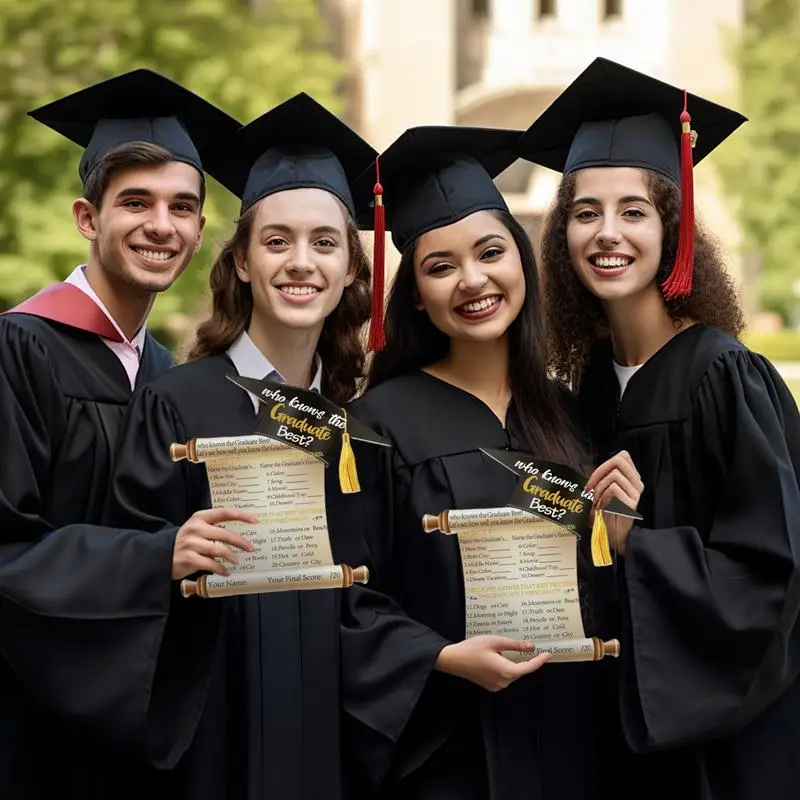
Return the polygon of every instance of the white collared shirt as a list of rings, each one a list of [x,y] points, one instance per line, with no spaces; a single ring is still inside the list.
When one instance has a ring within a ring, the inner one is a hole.
[[[79,265],[64,281],[74,285],[86,294],[106,316],[122,337],[123,342],[116,342],[103,338],[102,340],[118,358],[125,370],[130,382],[131,389],[135,388],[136,380],[146,339],[146,324],[142,326],[133,339],[129,341],[108,310],[90,285],[85,274],[86,265]]]
[[[273,381],[286,382],[284,378],[264,355],[245,331],[238,338],[231,346],[227,352],[240,376],[257,380],[268,379]],[[315,374],[308,388],[321,393],[322,363],[319,354],[315,354]],[[259,401],[256,395],[249,393],[256,413],[259,409]]]

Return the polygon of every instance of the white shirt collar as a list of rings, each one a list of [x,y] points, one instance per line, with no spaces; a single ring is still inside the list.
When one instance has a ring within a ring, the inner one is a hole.
[[[143,352],[146,336],[146,323],[144,323],[132,340],[129,341],[97,294],[92,288],[87,279],[85,273],[86,265],[78,265],[73,271],[65,280],[66,283],[70,283],[83,291],[102,310],[114,327],[123,338],[123,341],[138,349],[141,354]]]
[[[240,376],[258,380],[266,378],[273,380],[278,379],[285,382],[284,378],[264,355],[245,331],[237,339],[230,347],[227,352]],[[322,363],[319,354],[315,354],[315,373],[309,388],[321,393]]]

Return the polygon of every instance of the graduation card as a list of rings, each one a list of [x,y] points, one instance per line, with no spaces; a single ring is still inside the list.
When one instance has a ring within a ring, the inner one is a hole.
[[[350,427],[358,431],[357,438],[382,445],[382,439],[317,394],[286,385],[238,378],[232,381],[266,403],[257,421],[257,433],[249,436],[197,438],[171,447],[171,459],[205,463],[213,507],[233,507],[259,518],[259,524],[228,523],[230,527],[245,536],[254,546],[253,552],[240,554],[239,566],[227,565],[230,576],[204,575],[196,580],[184,580],[181,586],[184,596],[214,597],[264,592],[350,587],[354,582],[367,583],[368,568],[333,563],[327,524],[325,493],[325,467],[335,450],[349,448]],[[349,460],[340,457],[340,477],[344,491],[359,491],[354,458],[350,449]]]
[[[595,637],[587,637],[582,619],[577,567],[577,542],[581,532],[587,527],[592,500],[591,492],[582,492],[586,479],[569,468],[510,451],[483,451],[489,456],[519,476],[520,481],[507,506],[501,508],[449,510],[422,518],[425,532],[457,535],[462,563],[465,591],[467,637],[490,634],[531,641],[538,652],[550,652],[553,662],[594,661],[619,656],[619,641],[604,642]],[[613,512],[638,517],[634,511],[619,503]],[[514,660],[530,658],[532,654],[505,653]]]

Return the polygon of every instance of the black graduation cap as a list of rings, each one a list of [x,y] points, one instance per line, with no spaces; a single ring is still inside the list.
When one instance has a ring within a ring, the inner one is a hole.
[[[202,171],[200,154],[215,139],[231,135],[241,125],[237,120],[179,84],[149,69],[140,68],[93,85],[29,112],[29,115],[85,149],[79,165],[79,174],[84,183],[104,152],[113,147],[132,142],[146,142],[161,146],[172,154],[176,161],[187,163]]]
[[[428,231],[451,224],[479,210],[496,209],[507,210],[507,206],[493,179],[517,159],[512,149],[522,132],[514,130],[452,126],[421,126],[408,129],[379,156],[380,176],[386,213],[386,228],[390,230],[395,247],[401,252],[420,235]],[[360,194],[372,190],[370,176],[366,175],[357,190]]]
[[[242,213],[264,197],[280,191],[297,188],[319,188],[334,193],[355,216],[351,185],[374,161],[378,153],[372,147],[342,121],[307,94],[300,93],[272,109],[238,130],[232,137],[218,143],[205,158],[207,171],[233,193],[242,199]]]
[[[520,157],[566,174],[584,168],[609,166],[646,168],[667,177],[681,187],[681,215],[679,239],[675,265],[662,288],[667,300],[691,294],[694,257],[694,207],[693,164],[699,162],[747,120],[743,115],[637,71],[603,58],[597,58],[565,89],[520,138],[517,148]]]
[[[692,126],[698,133],[692,154],[695,165],[737,129],[747,119],[739,113],[692,94],[652,77],[604,58],[597,58],[570,84],[527,130],[519,140],[517,152],[523,158],[564,173],[595,166],[631,166],[651,169],[681,185],[680,143],[682,131],[681,116],[685,100]]]

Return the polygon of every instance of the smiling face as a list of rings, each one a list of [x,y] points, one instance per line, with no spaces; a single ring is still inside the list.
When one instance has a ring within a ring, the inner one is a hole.
[[[246,252],[237,257],[237,276],[252,287],[254,322],[268,329],[276,324],[294,329],[301,329],[319,334],[326,319],[340,303],[345,287],[353,282],[355,276],[350,267],[350,255],[348,243],[348,224],[345,207],[330,192],[313,188],[302,188],[278,192],[259,201]]]
[[[648,185],[642,170],[625,167],[599,167],[585,169],[576,173],[572,211],[567,224],[567,241],[570,257],[579,279],[589,291],[603,301],[612,301],[658,291],[656,277],[661,260],[664,229],[661,219],[654,205]]]
[[[414,259],[415,276],[420,308],[426,311],[432,323],[449,338],[486,342],[502,337],[519,314],[525,298],[525,280],[519,251],[509,230],[489,211],[479,211],[455,223],[423,234],[417,241]]]
[[[201,245],[204,220],[201,214],[201,176],[195,168],[187,164],[170,161],[156,165],[144,165],[119,170],[111,173],[98,210],[85,199],[76,201],[73,210],[80,232],[93,243],[91,258],[95,258],[109,279],[148,293],[161,292],[168,288],[182,272]]]

